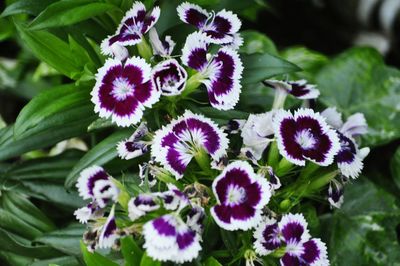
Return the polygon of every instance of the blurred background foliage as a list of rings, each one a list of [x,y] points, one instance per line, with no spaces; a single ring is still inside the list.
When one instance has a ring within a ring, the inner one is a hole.
[[[88,96],[93,80],[93,75],[105,59],[100,55],[98,45],[104,37],[114,31],[117,21],[132,4],[130,0],[7,0],[1,2],[0,29],[0,241],[0,265],[80,265],[85,261],[101,265],[106,259],[100,255],[81,254],[79,243],[85,228],[75,222],[72,215],[74,209],[83,205],[73,188],[77,173],[94,162],[105,164],[116,176],[138,162],[125,162],[116,158],[114,143],[131,133],[127,129],[113,133],[108,122],[97,119]],[[400,20],[400,1],[382,0],[373,1],[355,0],[342,1],[332,0],[256,0],[246,1],[212,0],[195,0],[199,5],[216,10],[224,8],[238,13],[244,21],[242,29],[245,43],[239,52],[243,54],[266,53],[279,56],[301,67],[302,71],[291,74],[289,78],[305,78],[318,85],[322,95],[317,107],[320,111],[325,106],[335,106],[347,116],[355,112],[364,112],[370,127],[370,134],[363,139],[363,146],[370,146],[372,150],[366,161],[363,176],[346,187],[343,209],[331,211],[323,198],[319,206],[305,203],[301,208],[310,224],[312,232],[322,237],[327,244],[332,265],[400,265],[400,204],[400,70],[399,40]],[[245,82],[239,109],[255,112],[268,111],[272,102],[272,92],[258,83]],[[181,41],[191,29],[179,23],[175,10],[175,1],[156,1],[161,5],[162,15],[157,25],[159,32],[172,35],[174,40]],[[237,111],[228,112],[222,116],[204,107],[202,112],[221,122],[245,115]],[[141,263],[146,266],[146,258],[142,257]],[[220,265],[211,260],[209,265]]]

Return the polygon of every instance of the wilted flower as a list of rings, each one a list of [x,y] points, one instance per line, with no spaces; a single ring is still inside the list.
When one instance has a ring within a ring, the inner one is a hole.
[[[152,73],[152,77],[155,85],[158,91],[161,91],[162,94],[168,96],[172,96],[180,94],[185,87],[187,78],[187,74],[184,68],[174,59],[170,59],[161,62],[154,67]]]
[[[91,93],[92,97],[92,101],[95,105],[95,112],[99,113],[100,117],[107,118],[111,117],[112,121],[118,125],[126,127],[139,122],[143,115],[143,110],[158,101],[160,95],[153,83],[151,79],[151,66],[146,63],[144,59],[137,57],[131,57],[124,64],[120,61],[113,59],[108,59],[103,67],[100,68],[96,76],[96,84]]]
[[[192,25],[199,29],[200,31],[205,33],[210,42],[218,44],[226,44],[234,42],[235,34],[239,31],[241,26],[241,22],[237,15],[230,11],[222,10],[216,13],[212,12],[210,13],[204,9],[197,5],[185,2],[176,8],[180,19],[184,22]]]
[[[173,121],[169,124],[156,132],[151,149],[151,153],[155,160],[160,163],[178,179],[182,178],[186,168],[194,156],[203,150],[209,154],[214,160],[218,160],[225,155],[228,144],[228,140],[225,133],[222,132],[215,123],[201,115],[194,114],[187,110],[184,115]]]
[[[262,209],[269,201],[271,196],[270,186],[265,178],[256,174],[250,164],[244,161],[235,161],[227,166],[223,171],[213,182],[212,186],[214,194],[217,200],[217,205],[211,208],[211,213],[214,219],[219,226],[227,230],[247,230],[254,227],[260,222]]]
[[[204,34],[197,32],[191,34],[187,37],[186,42],[182,51],[182,55],[181,59],[183,64],[198,71],[201,75],[200,81],[205,84],[208,92],[209,101],[214,108],[221,110],[227,110],[231,109],[237,104],[241,90],[241,86],[240,81],[243,69],[242,63],[237,52],[229,48],[224,47],[220,49],[208,59],[207,55],[209,43]]]
[[[123,18],[115,34],[106,38],[101,45],[101,50],[104,55],[114,55],[112,47],[115,43],[121,46],[131,46],[141,42],[144,34],[148,32],[154,25],[157,21],[160,15],[160,11],[159,7],[154,7],[151,13],[146,13],[146,9],[143,3],[139,2],[134,2],[132,8],[128,11]]]
[[[123,159],[127,160],[135,158],[142,155],[148,151],[148,142],[143,141],[142,138],[148,133],[148,129],[146,125],[146,123],[141,123],[132,135],[127,139],[119,142],[117,145],[118,156]]]
[[[170,36],[166,36],[164,41],[161,41],[159,37],[156,29],[152,28],[149,33],[149,35],[150,43],[153,49],[153,54],[155,55],[159,55],[162,57],[170,57],[175,46],[175,42],[172,40]]]
[[[340,148],[340,144],[338,136],[336,132],[328,126],[323,117],[319,113],[315,113],[312,109],[298,109],[293,116],[289,111],[280,110],[276,112],[273,123],[279,151],[287,160],[297,165],[304,166],[306,161],[309,160],[319,165],[324,166],[330,165],[333,161],[334,157],[338,152]]]
[[[344,199],[343,192],[343,185],[339,182],[335,180],[331,180],[333,181],[329,184],[328,193],[328,202],[330,203],[331,207],[340,208],[343,203]]]

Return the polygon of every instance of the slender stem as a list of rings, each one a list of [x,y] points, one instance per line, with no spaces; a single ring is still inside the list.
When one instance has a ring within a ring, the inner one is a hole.
[[[287,94],[286,90],[278,88],[277,88],[275,92],[275,96],[272,108],[273,110],[278,109],[280,109],[284,107],[284,105],[286,98]]]
[[[142,39],[137,45],[138,52],[140,56],[144,58],[147,62],[149,62],[153,55],[151,47],[148,44],[145,38],[143,36]]]
[[[279,162],[279,152],[277,146],[277,142],[275,141],[273,141],[270,145],[268,153],[268,159],[267,161],[268,165],[272,167],[272,168],[276,168]],[[275,169],[274,170],[275,172]]]
[[[186,86],[180,96],[181,98],[185,98],[192,93],[201,85],[201,81],[203,78],[202,74],[200,73],[196,73],[189,78],[186,84]]]

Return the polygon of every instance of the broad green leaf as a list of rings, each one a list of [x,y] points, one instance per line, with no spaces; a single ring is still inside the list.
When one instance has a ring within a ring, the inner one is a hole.
[[[242,81],[243,85],[251,84],[260,82],[268,78],[278,75],[286,74],[302,70],[295,65],[285,60],[275,56],[268,53],[264,53],[262,54],[242,55],[241,57],[243,61],[244,68]]]
[[[50,5],[42,12],[35,18],[29,26],[30,29],[35,30],[39,30],[47,28],[65,26],[73,24],[112,10],[116,9],[116,6],[106,3],[98,1],[86,0],[61,0]]]
[[[217,260],[213,257],[209,257],[205,262],[205,264],[203,265],[208,266],[222,266],[222,264]]]
[[[398,147],[390,163],[391,171],[392,176],[394,181],[398,188],[400,188],[400,147]]]
[[[43,232],[47,232],[55,229],[56,228],[52,221],[46,217],[46,215],[33,204],[24,196],[18,193],[13,191],[14,192],[2,192],[1,202],[4,209],[5,210],[12,213],[27,223],[34,227]]]
[[[369,127],[369,133],[364,137],[368,145],[378,145],[386,143],[399,137],[400,135],[400,110],[399,106],[400,98],[400,71],[385,65],[381,56],[378,52],[373,49],[367,48],[354,48],[341,54],[319,72],[316,78],[317,83],[321,92],[321,100],[328,106],[336,106],[346,117],[356,112],[364,113]]]
[[[28,265],[33,266],[52,266],[56,265],[65,266],[81,266],[81,263],[79,263],[76,257],[70,256],[62,256],[64,257],[59,257],[46,260],[37,260],[31,264]]]
[[[56,1],[57,0],[18,0],[20,1],[16,1],[5,8],[6,9],[2,12],[0,16],[3,17],[9,16],[11,15],[20,14],[24,13],[32,15],[36,15],[38,14],[50,4]]]
[[[128,137],[133,133],[132,129],[126,129],[122,130],[119,130],[103,140],[99,143],[93,148],[85,154],[72,170],[66,179],[65,186],[68,188],[72,187],[76,181],[81,171],[90,166],[95,165],[102,165],[114,159],[117,155],[116,145],[119,141],[124,139]]]
[[[40,259],[47,259],[61,256],[63,254],[54,249],[46,246],[32,246],[30,242],[15,235],[1,228],[0,229],[0,243],[3,243],[0,248],[0,250],[8,251],[20,255],[28,257],[32,257]]]
[[[132,237],[133,236],[128,236],[121,239],[121,251],[125,261],[125,266],[135,266],[140,265],[141,259],[142,255],[143,257],[143,252],[135,241]]]
[[[60,251],[66,254],[70,255],[79,256],[81,252],[80,250],[79,243],[86,228],[86,226],[79,224],[72,224],[67,227],[60,230],[50,232],[43,235],[35,239],[34,242],[44,244]]]
[[[377,187],[371,182],[364,178],[360,178],[355,182],[347,186],[344,195],[345,200],[343,206],[332,215],[326,215],[322,217],[322,228],[321,232],[326,234],[324,240],[327,244],[329,257],[332,265],[395,265],[400,260],[399,245],[396,233],[396,229],[400,219],[400,210],[396,203],[396,198],[382,189]]]
[[[140,266],[161,266],[161,262],[160,261],[156,261],[151,258],[151,257],[146,254],[148,253],[144,253],[142,257],[140,262]]]
[[[26,238],[31,239],[32,239],[41,235],[42,233],[40,230],[23,220],[23,218],[3,209],[0,209],[0,227],[6,230],[14,233]]]
[[[276,55],[278,54],[276,47],[272,41],[272,40],[268,38],[265,34],[255,31],[251,30],[247,30],[240,33],[242,37],[244,42],[242,46],[239,48],[239,52],[242,53],[248,54],[261,53],[265,53],[267,52],[271,54]]]
[[[19,23],[15,22],[18,32],[25,45],[41,60],[45,62],[58,71],[63,74],[71,78],[71,79],[76,78],[78,74],[82,72],[84,66],[78,64],[75,54],[71,50],[69,44],[58,37],[46,31],[32,31],[27,28]]]
[[[4,261],[9,264],[8,265],[12,266],[29,265],[33,262],[33,258],[15,254],[15,253],[0,250],[0,261]]]
[[[118,264],[103,256],[96,252],[92,252],[94,253],[88,251],[86,246],[84,245],[82,241],[81,240],[80,245],[81,251],[85,262],[87,266],[98,266],[102,265],[107,266],[118,266]]]

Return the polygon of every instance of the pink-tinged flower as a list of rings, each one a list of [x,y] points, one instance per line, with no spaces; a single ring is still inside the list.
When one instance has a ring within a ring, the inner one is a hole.
[[[143,216],[149,212],[154,211],[160,208],[159,200],[157,196],[158,195],[153,194],[149,193],[151,194],[140,194],[136,197],[131,199],[128,203],[128,215],[131,220],[134,221],[139,218]]]
[[[180,19],[184,22],[192,25],[199,29],[201,32],[205,33],[209,40],[213,43],[222,44],[233,43],[235,34],[239,31],[241,26],[241,22],[237,15],[230,11],[222,10],[216,13],[212,12],[211,13],[197,5],[185,2],[176,8]]]
[[[340,208],[343,203],[344,199],[343,192],[343,186],[339,181],[333,180],[330,184],[328,190],[328,202],[329,202],[331,207],[338,208]]]
[[[119,193],[118,189],[111,179],[111,177],[106,173],[102,167],[96,166],[92,166],[82,171],[78,179],[77,184],[78,191],[80,196],[84,199],[90,199],[96,203],[96,207],[104,208],[109,201],[116,201],[118,197]]]
[[[146,60],[136,57],[128,58],[125,63],[114,59],[108,59],[103,67],[99,69],[96,78],[96,84],[91,93],[92,97],[91,99],[95,106],[95,111],[101,118],[110,118],[119,126],[125,127],[139,122],[142,118],[145,107],[150,107],[159,100],[160,93],[154,85],[151,79],[151,66],[144,61]]]
[[[331,129],[320,114],[315,112],[311,109],[299,109],[293,115],[288,111],[281,110],[277,111],[273,120],[274,129],[279,151],[287,160],[297,165],[304,166],[306,161],[309,160],[319,165],[324,166],[330,165],[333,161],[340,148],[340,144],[338,136],[335,130]]]
[[[117,226],[115,220],[114,213],[114,209],[115,207],[113,206],[109,215],[106,221],[101,230],[98,241],[98,247],[101,248],[111,248],[119,237],[117,233]]]
[[[265,80],[263,83],[267,86],[274,88],[278,92],[276,93],[290,94],[296,98],[305,100],[308,99],[313,99],[317,98],[320,94],[319,90],[318,89],[317,90],[315,85],[309,84],[308,84],[306,80],[290,81],[269,80]]]
[[[264,151],[267,147],[269,143],[273,141],[273,136],[274,132],[272,124],[272,120],[274,113],[273,111],[260,114],[250,114],[241,131],[241,138],[242,136],[244,146],[249,149],[252,154],[256,160],[260,160],[262,155]]]
[[[189,262],[198,257],[199,251],[201,250],[200,241],[200,236],[185,223],[180,217],[175,214],[167,214],[146,223],[143,228],[143,235],[145,240],[144,247],[149,256],[156,260],[163,261],[170,261],[176,263],[180,263]]]
[[[367,133],[368,127],[363,114],[357,113],[349,117],[345,123],[343,123],[341,115],[335,108],[328,108],[320,114],[324,116],[329,124],[336,128],[339,137],[340,145],[340,149],[335,159],[342,174],[346,177],[357,178],[363,169],[363,159],[369,154],[369,148],[365,148],[359,149],[357,142],[352,138]]]
[[[214,160],[218,160],[225,155],[228,145],[228,140],[225,133],[213,122],[209,119],[201,115],[194,114],[187,110],[184,115],[174,120],[169,124],[156,132],[151,149],[151,155],[169,171],[174,174],[177,179],[182,178],[186,168],[194,156],[202,150],[206,151]]]
[[[152,77],[155,85],[158,91],[161,91],[162,95],[171,96],[178,95],[182,92],[185,87],[187,78],[187,73],[185,69],[174,59],[170,59],[161,62],[154,67],[152,73]]]
[[[139,125],[135,131],[129,138],[119,142],[117,145],[117,148],[118,156],[123,159],[127,160],[135,158],[142,155],[148,151],[148,147],[149,143],[141,139],[148,133],[148,129],[146,123],[144,123],[144,122]]]
[[[161,41],[159,37],[156,29],[152,28],[149,33],[149,35],[150,43],[153,49],[153,53],[154,55],[158,55],[162,57],[170,57],[175,46],[175,42],[171,39],[171,36],[167,36],[166,35],[165,40]]]
[[[131,46],[136,44],[142,41],[143,35],[147,33],[154,25],[157,21],[160,15],[160,11],[159,7],[154,7],[151,13],[146,13],[146,9],[143,3],[139,2],[134,2],[132,7],[125,15],[122,19],[120,24],[115,34],[106,38],[101,45],[101,50],[104,55],[114,55],[113,51],[111,47],[115,44],[123,46]]]
[[[280,233],[277,222],[275,219],[266,218],[258,225],[253,235],[256,240],[254,243],[254,248],[257,254],[262,255],[260,256],[265,256],[273,252],[277,248],[281,247],[281,238]]]
[[[270,186],[267,180],[263,177],[256,174],[250,164],[244,161],[235,161],[227,166],[223,171],[213,182],[212,186],[214,194],[217,200],[217,205],[211,208],[211,213],[214,219],[219,226],[227,230],[247,230],[254,227],[260,222],[261,218],[262,208],[269,202],[271,195]]]
[[[321,266],[325,266],[329,265],[329,261],[327,257],[327,252],[326,245],[319,239],[310,237],[307,227],[307,223],[302,214],[288,214],[283,216],[278,225],[282,240],[282,245],[285,246],[285,254],[280,261],[282,266],[302,265]]]
[[[221,110],[228,110],[233,108],[238,102],[241,91],[241,86],[240,81],[243,69],[242,63],[237,52],[229,48],[224,47],[219,49],[216,53],[209,57],[207,55],[209,43],[205,35],[198,32],[190,34],[187,38],[183,50],[181,59],[183,64],[194,69],[200,73],[201,77],[200,81],[206,86],[210,103],[215,108]]]

